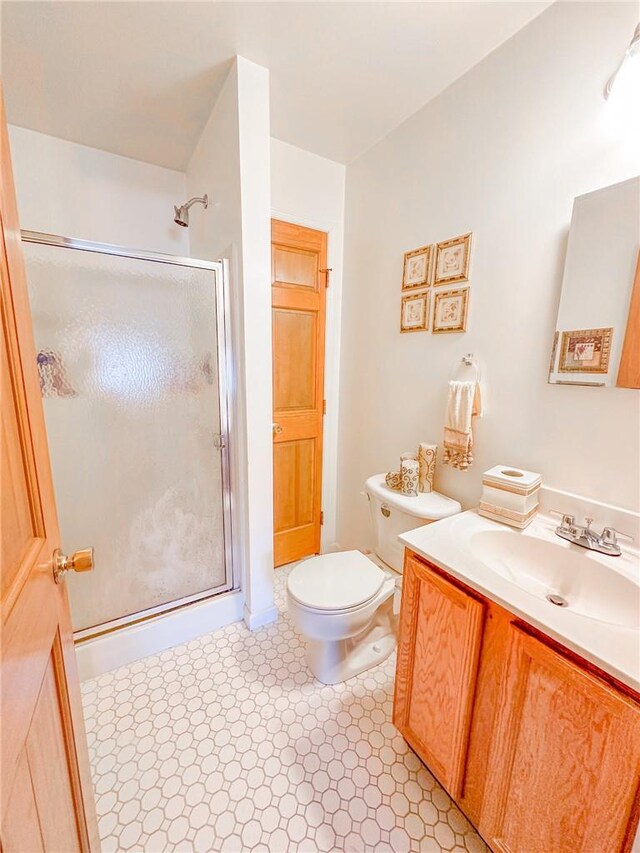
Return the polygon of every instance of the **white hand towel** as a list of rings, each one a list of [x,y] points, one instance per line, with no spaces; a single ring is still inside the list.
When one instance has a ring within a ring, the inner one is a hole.
[[[444,435],[444,463],[449,464],[461,470],[466,470],[473,461],[472,448],[473,448],[472,417],[481,414],[480,388],[476,381],[468,381],[452,380],[449,384],[449,388]]]

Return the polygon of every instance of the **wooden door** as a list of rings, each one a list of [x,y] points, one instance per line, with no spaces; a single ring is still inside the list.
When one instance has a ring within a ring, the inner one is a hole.
[[[4,111],[0,94],[0,185],[2,368],[1,530],[0,603],[1,608],[0,701],[0,843],[3,853],[34,853],[42,850],[67,852],[99,848],[89,765],[67,597],[64,583],[53,582],[53,555],[60,542],[37,371]]]
[[[498,703],[498,714],[490,755],[480,831],[495,850],[534,853],[616,853],[630,849],[640,807],[640,705],[518,627],[512,627],[508,662]]]
[[[273,383],[274,529],[274,561],[277,566],[320,552],[324,367],[327,234],[322,232],[274,220],[272,224],[272,305]]]
[[[405,560],[394,704],[394,724],[453,797],[459,797],[463,781],[482,637],[485,604],[429,568],[421,561],[408,554]]]
[[[640,252],[639,252],[629,308],[626,328],[621,355],[616,385],[620,387],[640,389]]]

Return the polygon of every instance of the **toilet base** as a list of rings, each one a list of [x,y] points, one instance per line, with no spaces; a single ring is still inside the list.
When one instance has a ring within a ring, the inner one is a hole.
[[[378,610],[372,623],[360,634],[352,638],[331,641],[325,640],[307,640],[306,657],[309,668],[315,677],[324,684],[335,684],[349,679],[384,661],[394,650],[396,643],[396,617],[393,612],[393,595]]]

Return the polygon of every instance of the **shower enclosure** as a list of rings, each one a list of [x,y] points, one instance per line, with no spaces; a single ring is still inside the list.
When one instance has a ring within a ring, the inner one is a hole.
[[[141,252],[23,231],[23,245],[32,310],[38,365],[63,545],[67,551],[92,545],[95,550],[95,570],[87,575],[67,575],[75,636],[83,640],[233,588],[228,451],[226,284],[223,264]]]

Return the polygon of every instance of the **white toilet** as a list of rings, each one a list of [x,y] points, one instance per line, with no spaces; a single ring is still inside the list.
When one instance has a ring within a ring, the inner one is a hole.
[[[372,560],[359,551],[345,551],[312,557],[293,568],[287,579],[288,609],[295,626],[306,637],[307,664],[317,679],[326,684],[338,683],[365,671],[388,657],[395,645],[395,621],[393,613],[393,596],[397,576],[388,571],[384,571]],[[436,492],[409,497],[386,486],[384,473],[368,478],[365,488],[369,502],[375,540],[374,552],[384,564],[397,572],[403,572],[403,547],[397,538],[399,534],[460,512],[462,507],[459,503]]]

